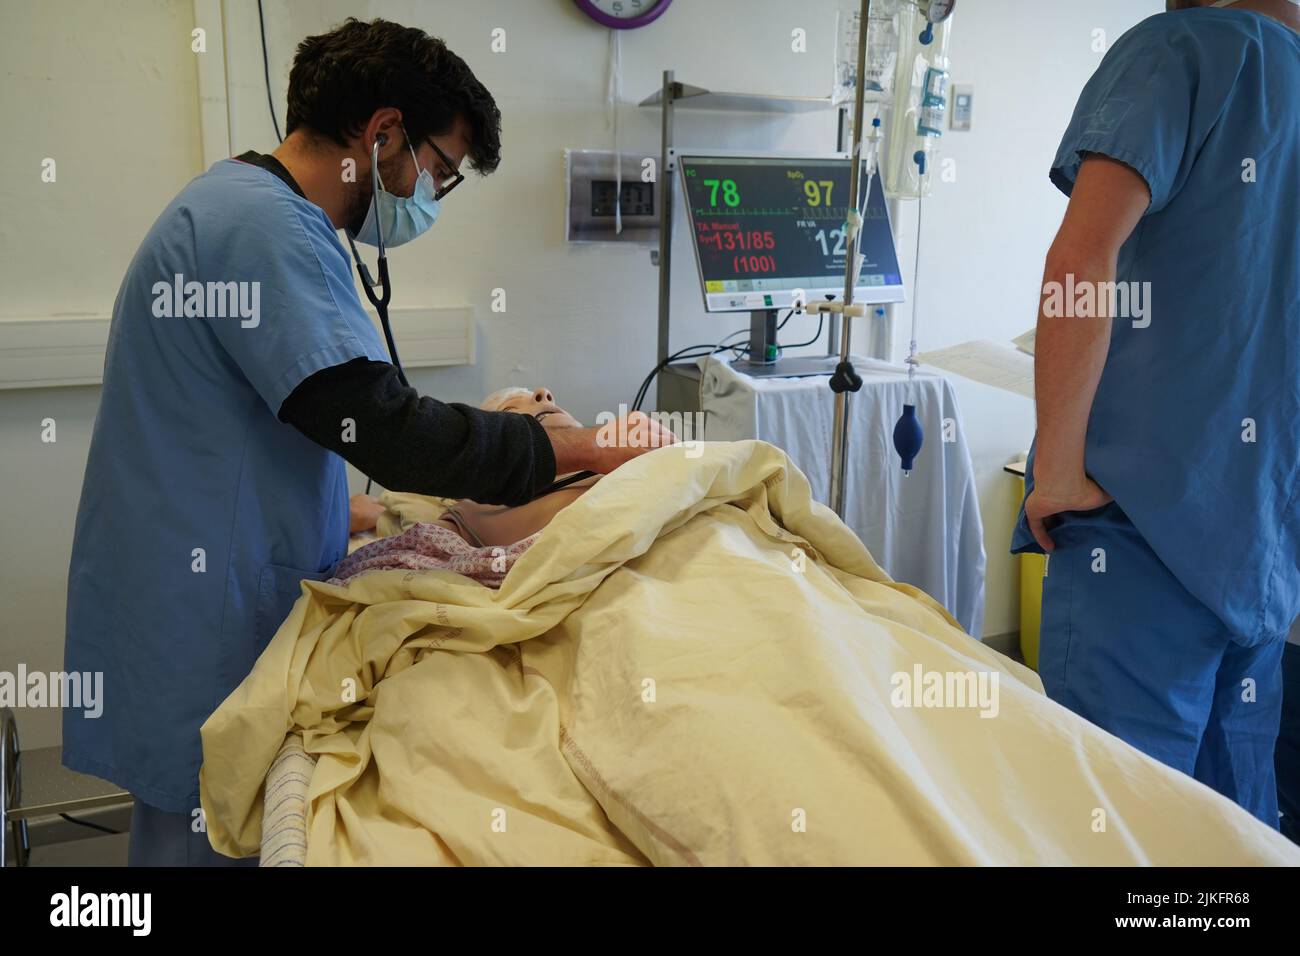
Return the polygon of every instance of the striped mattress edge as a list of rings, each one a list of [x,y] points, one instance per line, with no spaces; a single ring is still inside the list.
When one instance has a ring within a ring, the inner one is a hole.
[[[306,812],[308,788],[316,762],[304,750],[300,733],[289,733],[269,768],[265,781],[260,859],[261,867],[304,866],[306,858]]]

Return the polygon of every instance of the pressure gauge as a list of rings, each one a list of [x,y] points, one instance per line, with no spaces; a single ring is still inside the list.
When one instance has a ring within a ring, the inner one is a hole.
[[[920,4],[925,12],[928,20],[933,23],[942,23],[951,16],[955,8],[956,0],[926,0]]]

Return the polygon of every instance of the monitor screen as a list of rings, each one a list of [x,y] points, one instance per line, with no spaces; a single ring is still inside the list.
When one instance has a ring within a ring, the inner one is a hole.
[[[790,158],[682,156],[679,163],[707,312],[721,312],[789,308],[800,295],[803,301],[843,295],[846,249],[845,229],[851,160],[834,158],[794,159]],[[872,304],[904,301],[905,295],[880,177],[873,177],[858,248],[865,257],[855,289],[855,301]]]

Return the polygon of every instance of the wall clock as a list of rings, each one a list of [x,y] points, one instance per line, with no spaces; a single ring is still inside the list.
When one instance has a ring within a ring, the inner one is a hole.
[[[614,29],[636,29],[647,25],[660,17],[673,0],[574,0],[579,9],[601,25]]]

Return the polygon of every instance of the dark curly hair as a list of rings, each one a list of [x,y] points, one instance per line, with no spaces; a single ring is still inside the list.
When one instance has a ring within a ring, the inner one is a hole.
[[[414,143],[450,130],[458,114],[470,127],[471,143],[468,153],[471,167],[484,176],[496,169],[500,161],[500,112],[492,96],[460,57],[451,52],[443,41],[420,30],[380,19],[365,22],[350,18],[330,32],[304,39],[298,46],[289,79],[287,134],[303,126],[346,147],[349,137],[357,137],[376,110],[388,106],[402,111],[404,127]]]

